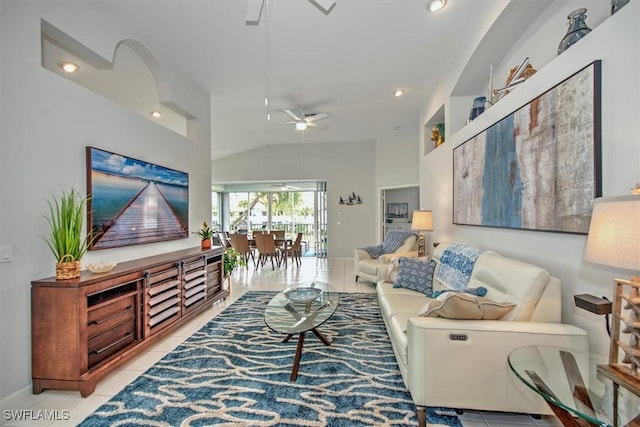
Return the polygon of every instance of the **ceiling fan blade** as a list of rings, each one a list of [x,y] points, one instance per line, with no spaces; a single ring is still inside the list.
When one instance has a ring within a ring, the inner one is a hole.
[[[293,119],[297,122],[302,120],[303,119],[299,117],[291,111],[287,109],[282,110]]]
[[[283,125],[288,125],[297,123],[297,121],[290,121],[286,122],[282,122],[276,124]]]
[[[326,113],[320,113],[315,115],[307,116],[306,115],[305,120],[307,123],[323,119],[328,117],[328,114]]]
[[[325,125],[313,122],[307,122],[307,126],[310,127],[321,129],[328,129],[329,127]]]

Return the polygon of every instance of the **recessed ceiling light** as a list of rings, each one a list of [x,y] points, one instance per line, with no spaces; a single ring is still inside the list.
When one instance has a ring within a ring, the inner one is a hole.
[[[404,89],[398,89],[394,91],[394,95],[395,97],[399,97],[403,95],[404,95],[405,91]]]
[[[433,12],[437,11],[441,9],[445,6],[446,2],[446,0],[434,0],[429,2],[427,7],[429,11]]]
[[[69,73],[73,73],[79,70],[79,66],[71,62],[63,62],[58,65],[66,72]]]
[[[161,112],[157,111],[153,111],[150,113],[154,118],[158,118],[162,116]]]

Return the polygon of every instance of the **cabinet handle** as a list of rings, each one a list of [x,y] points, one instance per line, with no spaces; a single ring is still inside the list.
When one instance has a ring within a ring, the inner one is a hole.
[[[88,325],[97,325],[101,324],[121,315],[121,314],[131,310],[134,307],[131,305],[129,305],[122,311],[114,314],[110,316],[99,320],[95,320],[91,321]]]
[[[91,351],[89,354],[98,354],[98,355],[106,351],[116,345],[120,343],[130,337],[132,334],[131,332],[127,332],[123,337],[103,348],[98,350]]]

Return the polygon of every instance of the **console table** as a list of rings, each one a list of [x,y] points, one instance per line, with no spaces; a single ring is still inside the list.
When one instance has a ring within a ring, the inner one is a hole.
[[[211,305],[213,301],[227,297],[227,292],[223,289],[222,268],[223,247],[215,247],[208,250],[192,248],[121,263],[109,272],[96,274],[84,270],[79,279],[57,280],[53,277],[31,282],[32,377],[34,394],[39,394],[45,389],[78,390],[84,398],[94,392],[98,381],[151,344]]]

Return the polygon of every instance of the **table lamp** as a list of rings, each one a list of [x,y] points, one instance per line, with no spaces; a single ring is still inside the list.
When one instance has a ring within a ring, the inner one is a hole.
[[[636,195],[602,198],[597,198],[594,203],[584,258],[586,261],[625,270],[631,273],[631,280],[614,279],[616,288],[614,296],[613,307],[614,321],[612,326],[610,360],[610,365],[618,365],[618,348],[622,348],[626,355],[621,363],[631,363],[630,371],[636,377],[640,371],[640,344],[637,338],[640,334],[640,330],[635,322],[640,321],[640,246],[640,196]],[[624,319],[621,313],[623,308],[622,300],[627,300],[624,309],[629,309],[629,316],[639,319]],[[621,334],[629,334],[627,343],[621,339]]]
[[[411,229],[414,230],[419,231],[419,243],[418,256],[420,257],[425,256],[425,240],[423,231],[433,231],[433,218],[431,210],[414,210],[412,217],[412,224]]]

